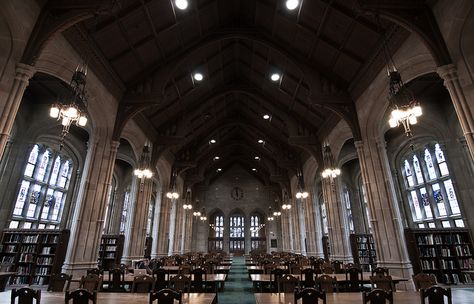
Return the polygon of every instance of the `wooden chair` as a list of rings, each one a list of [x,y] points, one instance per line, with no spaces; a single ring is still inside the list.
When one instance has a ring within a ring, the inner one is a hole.
[[[289,293],[293,293],[298,285],[299,285],[299,280],[295,277],[289,274],[287,274],[280,278],[280,279],[278,283],[278,292]]]
[[[421,303],[424,304],[426,303],[425,298],[428,298],[428,303],[431,304],[443,304],[445,303],[444,298],[445,296],[447,298],[448,304],[452,304],[452,298],[451,289],[449,288],[444,288],[436,285],[430,287],[426,289],[421,289],[420,291]]]
[[[346,264],[345,263],[344,268],[346,269],[353,268],[351,267],[356,267],[356,265],[354,263],[350,262]]]
[[[179,272],[177,273],[182,274],[188,275],[191,274],[191,266],[187,264],[186,264],[179,266]]]
[[[338,260],[335,260],[331,262],[332,268],[334,269],[334,273],[338,274],[339,273],[344,273],[345,269],[343,266],[343,262]]]
[[[321,269],[324,274],[333,274],[334,272],[334,268],[332,264],[330,263],[326,263],[326,262],[321,265]]]
[[[36,304],[39,304],[41,299],[41,292],[40,290],[36,290],[26,287],[18,289],[12,289],[11,294],[11,304],[15,304],[15,299],[18,298],[18,304],[33,304],[34,300]]]
[[[70,283],[72,279],[72,277],[73,276],[62,273],[58,274],[54,274],[50,277],[50,281],[48,286],[47,291],[58,292],[63,292],[66,285],[66,290],[69,290]]]
[[[362,303],[365,304],[369,303],[372,304],[386,304],[387,300],[390,304],[393,304],[393,295],[391,291],[386,291],[379,289],[375,289],[369,292],[363,292],[363,299]]]
[[[313,269],[309,268],[305,268],[307,269],[302,270],[302,275],[304,278],[304,280],[302,280],[302,285],[306,288],[313,288],[315,287],[314,274],[315,274]]]
[[[317,284],[320,291],[324,291],[326,293],[333,293],[335,289],[336,293],[338,290],[336,277],[332,277],[328,275],[320,275],[316,280],[316,284]]]
[[[99,275],[97,276],[103,275],[103,271],[99,270],[101,269],[95,268],[90,268],[89,270],[88,268],[86,273],[87,275],[90,274],[94,274]]]
[[[378,275],[374,276],[370,276],[369,278],[372,286],[372,289],[380,289],[386,291],[395,291],[395,289],[393,281],[391,276],[385,275]]]
[[[435,276],[430,274],[423,273],[419,273],[417,274],[412,276],[415,287],[418,292],[422,289],[426,289],[437,284]]]
[[[122,269],[118,268],[114,268],[114,269],[108,271],[108,286],[107,291],[116,292],[121,292],[125,291],[125,286],[124,288],[125,280],[125,273]]]
[[[78,289],[71,292],[70,291],[66,291],[65,296],[65,303],[68,304],[72,298],[73,304],[89,304],[90,300],[94,304],[98,303],[97,302],[97,293],[95,292],[89,292],[88,290],[84,289]]]
[[[362,271],[360,268],[356,267],[352,267],[348,269],[346,269],[346,280],[345,291],[358,292],[362,291],[363,284]]]
[[[279,287],[279,281],[281,277],[285,274],[284,270],[279,268],[275,268],[271,271],[270,276],[270,281],[269,290],[272,291],[277,291]]]
[[[132,293],[148,293],[153,290],[154,285],[155,281],[153,277],[146,275],[141,275],[139,276],[135,276],[134,279],[131,290]]]
[[[155,280],[155,285],[154,290],[157,291],[158,291],[167,287],[166,276],[166,272],[163,268],[153,269],[152,275]]]
[[[326,304],[326,294],[323,290],[322,292],[314,288],[306,288],[300,291],[296,290],[295,293],[295,299],[294,303],[296,304],[299,299],[302,299],[302,304],[318,304],[321,299],[323,304]]]
[[[101,285],[102,280],[100,276],[96,274],[89,274],[87,275],[82,277],[80,281],[79,287],[82,289],[85,289],[92,293],[98,291]]]
[[[200,268],[197,268],[192,271],[193,277],[193,279],[191,283],[191,287],[194,291],[195,292],[204,292],[206,288],[206,273],[204,269]]]
[[[162,289],[156,292],[151,292],[149,298],[149,304],[153,304],[154,301],[157,301],[157,304],[174,304],[176,299],[177,300],[179,304],[183,303],[182,302],[182,295],[181,293],[171,289]]]
[[[371,272],[372,276],[379,275],[388,276],[389,274],[389,269],[385,267],[377,267],[373,269],[372,270]]]
[[[188,292],[190,291],[191,281],[190,277],[180,274],[176,276],[175,276],[170,279],[170,284],[174,290],[181,292]]]

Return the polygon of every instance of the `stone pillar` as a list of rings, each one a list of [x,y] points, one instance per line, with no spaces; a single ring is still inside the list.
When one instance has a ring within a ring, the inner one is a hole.
[[[182,229],[183,229],[182,222],[183,224],[185,209],[181,206],[183,205],[183,201],[181,199],[176,201],[176,210],[175,227],[173,247],[173,254],[181,254],[182,238],[183,234]]]
[[[289,215],[287,210],[283,210],[281,216],[280,215],[281,223],[281,247],[282,251],[290,251],[290,243],[289,234],[288,219]]]
[[[310,197],[306,198],[308,199],[298,200],[296,201],[298,221],[299,226],[300,244],[300,252],[303,256],[307,254],[306,249],[308,240],[307,239],[307,231],[305,213],[304,207],[306,203],[306,201],[311,201]]]
[[[168,225],[169,236],[168,255],[172,255],[173,254],[175,238],[176,225],[177,213],[177,203],[175,200],[171,201],[170,202],[170,212]]]
[[[383,267],[389,268],[392,275],[410,278],[413,273],[412,267],[408,257],[404,235],[399,205],[394,194],[394,186],[390,171],[388,159],[386,151],[385,142],[381,140],[370,140],[365,141],[356,141],[355,144],[360,164],[363,184],[366,191],[372,227],[377,253],[377,265]],[[408,283],[403,286],[407,289],[413,289],[412,283]],[[400,288],[402,284],[398,284],[396,288]]]
[[[164,193],[162,193],[162,198],[160,211],[160,223],[158,227],[157,226],[159,236],[156,241],[157,243],[157,253],[156,251],[157,256],[166,256],[169,254],[170,242],[170,226],[171,208],[173,204],[171,200],[166,197]],[[163,190],[167,188],[163,186]]]
[[[342,260],[344,263],[351,262],[352,258],[349,241],[349,229],[347,221],[347,217],[340,198],[340,189],[338,180],[328,179],[322,180],[323,196],[326,202],[327,211],[328,227],[330,250],[330,260]]]
[[[315,225],[314,208],[314,204],[313,193],[310,193],[309,197],[305,201],[304,215],[306,244],[307,250],[306,254],[309,256],[316,256],[316,240],[317,234]]]
[[[93,138],[92,144],[88,148],[80,189],[72,219],[71,232],[66,256],[63,271],[78,276],[84,274],[86,269],[90,268],[97,267],[98,249],[101,239],[107,195],[112,179],[113,170],[119,142]]]
[[[469,148],[471,159],[474,160],[474,120],[473,116],[462,87],[459,81],[457,72],[457,68],[452,64],[448,64],[437,68],[437,72],[444,80],[444,84],[450,93],[451,99],[457,115],[467,143],[467,145]]]
[[[130,207],[130,218],[125,233],[124,253],[122,260],[123,263],[128,264],[133,260],[143,259],[144,255],[146,232],[149,208],[149,204],[152,195],[153,181],[150,179],[141,180],[137,178],[134,178],[133,182],[137,186],[135,188],[136,198],[132,203]]]
[[[12,87],[8,96],[0,116],[0,159],[2,159],[5,149],[9,140],[14,121],[16,117],[24,92],[29,83],[29,79],[33,76],[35,72],[35,68],[30,65],[21,63],[17,63],[16,68],[16,73],[15,78],[13,82]]]
[[[315,226],[314,232],[315,244],[315,248],[316,250],[314,256],[324,258],[324,252],[322,240],[323,234],[324,236],[322,221],[320,204],[319,200],[315,199],[319,196],[315,193],[313,202],[311,202],[313,212],[312,215],[312,219],[314,220]]]
[[[161,238],[164,238],[163,235],[160,235],[160,226],[162,219],[162,201],[164,193],[163,193],[162,189],[159,189],[156,194],[155,207],[153,217],[153,229],[151,233],[152,239],[152,245],[151,258],[156,258],[160,256],[159,251],[159,242]]]

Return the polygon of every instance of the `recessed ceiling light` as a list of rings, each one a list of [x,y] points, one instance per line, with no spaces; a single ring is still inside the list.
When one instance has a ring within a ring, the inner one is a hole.
[[[187,0],[175,0],[175,5],[178,9],[183,10],[187,9],[188,5],[189,4]]]
[[[215,161],[219,160],[221,158],[218,156],[216,156],[212,159]]]
[[[299,3],[299,0],[287,0],[286,2],[286,6],[288,10],[294,10],[298,7]]]
[[[259,156],[255,156],[254,159],[256,160],[260,160],[260,157]]]
[[[219,168],[215,171],[220,172],[222,171],[222,168]]]
[[[214,139],[212,139],[208,142],[211,144],[215,144],[216,142],[216,140]]]
[[[263,119],[267,120],[270,119],[271,116],[268,114],[264,114],[263,117]]]
[[[204,77],[203,74],[202,74],[198,72],[194,74],[193,77],[196,81],[202,81]]]
[[[252,171],[256,172],[258,170],[256,168],[252,168]]]
[[[259,144],[263,144],[264,142],[264,140],[263,139],[259,139],[258,142]]]
[[[281,76],[279,73],[273,73],[270,77],[272,81],[276,82],[280,80]]]

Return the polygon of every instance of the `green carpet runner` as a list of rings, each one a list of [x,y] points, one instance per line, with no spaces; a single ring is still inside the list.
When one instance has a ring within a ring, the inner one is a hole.
[[[245,264],[245,259],[242,255],[242,257],[233,257],[232,266],[227,279],[225,283],[224,291],[218,293],[218,303],[221,304],[255,304],[255,298],[253,293],[252,284],[249,278],[247,270]]]

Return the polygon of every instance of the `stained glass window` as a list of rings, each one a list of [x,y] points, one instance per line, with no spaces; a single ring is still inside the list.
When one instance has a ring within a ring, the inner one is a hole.
[[[214,223],[215,237],[221,238],[223,237],[224,227],[224,223],[223,216],[221,215],[216,215]]]
[[[128,190],[127,190],[124,195],[124,199],[122,211],[120,227],[120,232],[122,235],[125,231],[125,229],[127,221],[128,212],[130,195],[130,191]]]
[[[244,217],[242,216],[231,216],[230,219],[230,237],[241,238],[245,237],[244,236]]]
[[[251,226],[250,224],[251,237],[259,237],[260,235],[260,233],[259,232],[262,227],[260,225],[260,217],[257,215],[252,215],[251,218]]]
[[[23,174],[22,180],[18,190],[13,212],[10,226],[17,226],[17,228],[35,228],[39,229],[50,228],[56,228],[61,220],[61,214],[68,191],[68,183],[57,184],[58,175],[60,174],[60,168],[67,167],[67,171],[61,173],[64,179],[68,181],[70,176],[72,161],[58,151],[55,151],[44,145],[36,144],[31,148]]]
[[[322,201],[321,206],[321,214],[323,227],[323,231],[326,236],[328,233],[328,222],[326,208],[324,201],[323,203]]]
[[[415,151],[411,151],[401,160],[401,169],[407,193],[409,205],[412,213],[412,219],[418,226],[423,225],[431,228],[438,227],[461,227],[464,225],[452,180],[449,175],[448,165],[443,151],[441,147],[438,143],[431,143]],[[416,182],[413,181],[413,172],[415,172]]]
[[[352,214],[350,197],[349,192],[346,186],[344,186],[343,191],[343,201],[346,210],[346,214],[349,226],[349,229],[351,233],[354,233],[354,226]]]

